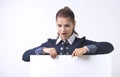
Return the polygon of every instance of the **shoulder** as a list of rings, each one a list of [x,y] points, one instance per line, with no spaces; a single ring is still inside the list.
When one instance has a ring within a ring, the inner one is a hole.
[[[56,42],[57,39],[48,38],[48,40],[46,41],[51,42]]]
[[[54,39],[48,38],[47,43],[51,45],[54,45],[55,44],[57,39]]]
[[[53,47],[55,45],[56,41],[56,39],[53,39],[49,38],[49,40],[48,38],[46,42],[42,43],[43,44],[39,46],[41,47]]]
[[[75,42],[79,43],[80,44],[88,45],[91,44],[95,44],[100,43],[92,40],[85,39],[87,38],[84,36],[82,38],[76,37]]]
[[[84,37],[81,38],[77,37],[75,39],[73,43],[75,46],[75,44],[79,45],[83,45],[85,43],[86,39],[85,35]]]
[[[85,36],[80,38],[78,37],[76,37],[75,40],[77,42],[85,42],[86,41],[86,37]]]

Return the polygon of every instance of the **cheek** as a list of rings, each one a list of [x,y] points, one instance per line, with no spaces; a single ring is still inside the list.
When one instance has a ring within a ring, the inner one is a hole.
[[[57,29],[60,34],[61,29],[58,27]]]
[[[71,33],[73,29],[71,28],[66,28],[66,31],[70,33]]]

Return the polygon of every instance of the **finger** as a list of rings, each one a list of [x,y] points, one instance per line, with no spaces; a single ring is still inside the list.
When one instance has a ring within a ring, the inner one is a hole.
[[[72,54],[72,59],[74,55],[74,51]]]
[[[52,51],[49,51],[49,53],[52,57]]]
[[[53,53],[53,54],[56,58],[57,55],[57,52],[54,48]]]
[[[55,58],[54,53],[54,51],[51,51],[51,57],[54,58]]]
[[[75,56],[75,52],[77,51],[73,51],[72,56],[73,58]]]
[[[54,50],[52,51],[51,52],[51,57],[54,58],[58,55],[57,54],[55,50]]]
[[[55,58],[57,54],[56,55],[56,51],[53,51],[52,55],[54,55],[51,57]]]
[[[79,54],[79,52],[77,50],[75,53],[75,56],[78,56]]]
[[[78,53],[77,57],[78,55],[78,57],[82,56],[82,53]]]
[[[79,56],[81,54],[77,51],[75,51],[74,54],[74,56]]]

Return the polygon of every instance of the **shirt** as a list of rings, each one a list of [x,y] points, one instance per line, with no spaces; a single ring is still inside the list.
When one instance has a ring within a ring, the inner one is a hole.
[[[71,46],[75,40],[76,37],[79,37],[77,35],[73,33],[67,40],[63,40],[59,37],[56,42],[56,45],[60,43],[62,40],[63,45],[66,43],[69,43]],[[87,53],[95,53],[97,51],[97,47],[93,44],[89,45],[83,46],[87,48]],[[35,50],[35,54],[38,55],[42,53],[42,49],[45,47],[41,47]],[[64,47],[64,46],[59,49],[63,51],[64,52],[60,53],[60,55],[63,55],[62,53],[64,53],[64,55],[65,55],[69,55],[70,54],[64,51],[66,51]],[[68,49],[70,47],[67,46],[66,48]],[[66,41],[67,41],[68,42],[66,42]]]
[[[90,40],[87,40],[84,36],[83,38],[79,38],[73,34],[73,35],[66,40],[67,43],[66,44],[66,46],[62,45],[66,42],[64,41],[63,42],[60,38],[56,39],[48,39],[48,41],[44,43],[43,43],[39,46],[28,50],[24,53],[22,59],[25,61],[29,62],[30,60],[30,55],[44,55],[42,52],[44,47],[49,48],[55,48],[57,52],[58,55],[65,55],[63,54],[67,55],[67,54],[71,55],[76,48],[80,48],[85,46],[87,47],[89,51],[83,55],[91,55],[102,54],[106,54],[112,52],[112,51],[114,48],[112,44],[108,42],[98,42]],[[47,53],[44,54],[47,55]]]

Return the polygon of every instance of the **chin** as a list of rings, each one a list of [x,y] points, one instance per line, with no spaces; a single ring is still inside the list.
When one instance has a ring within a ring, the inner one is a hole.
[[[66,37],[62,37],[63,40],[66,40],[68,38]]]
[[[65,40],[69,37],[62,35],[64,36],[61,36],[62,39]]]

